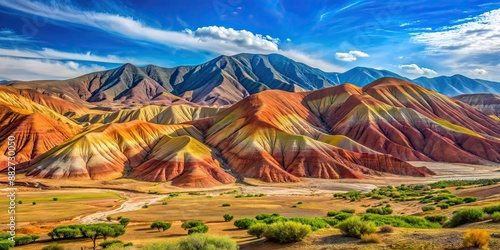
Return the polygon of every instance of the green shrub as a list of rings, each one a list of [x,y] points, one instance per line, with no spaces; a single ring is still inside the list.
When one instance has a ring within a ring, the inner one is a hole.
[[[435,214],[433,215],[428,215],[424,217],[427,220],[431,222],[436,222],[442,225],[448,220],[448,217],[445,215],[439,214]]]
[[[39,236],[37,235],[26,235],[24,236],[16,236],[15,239],[15,246],[20,246],[30,244],[34,242],[35,240],[39,238]]]
[[[131,220],[128,218],[121,218],[119,221],[120,224],[124,227],[125,227],[129,224]]]
[[[361,217],[356,216],[352,216],[339,224],[338,226],[342,234],[347,236],[359,238],[364,234],[368,234],[375,233],[376,231],[376,227],[374,223],[370,221],[364,221],[359,218]]]
[[[119,245],[123,246],[124,245],[123,241],[119,240],[107,240],[102,242],[98,245],[105,249],[106,248],[110,247],[112,245]]]
[[[469,203],[476,202],[478,200],[477,197],[475,197],[469,196],[471,197],[464,197],[463,200],[465,203]]]
[[[466,208],[464,209],[460,209],[455,211],[452,217],[448,226],[453,227],[454,227],[469,223],[481,221],[482,218],[484,214],[481,210],[473,208]]]
[[[425,211],[430,211],[435,210],[435,207],[433,206],[425,206],[421,208],[423,210],[421,211],[427,212]]]
[[[223,205],[222,203],[222,207],[227,207],[232,206],[228,203],[224,203]]]
[[[492,222],[500,222],[500,212],[494,212],[491,216]]]
[[[386,215],[394,213],[392,212],[394,211],[390,208],[386,207],[387,208],[383,208],[377,207],[379,208],[368,208],[366,211],[366,213],[377,214],[382,215]]]
[[[123,217],[122,216],[118,216],[117,219],[118,221],[122,219]]]
[[[150,206],[147,204],[145,204],[141,207],[144,208],[148,208]]]
[[[273,217],[273,215],[271,214],[262,213],[264,214],[259,214],[255,216],[255,219],[258,220],[264,220],[268,218]],[[280,216],[279,214],[276,216]]]
[[[108,216],[106,217],[107,221],[111,221],[112,219],[112,217],[110,216]]]
[[[224,214],[223,217],[225,222],[227,222],[231,221],[234,217],[233,215],[228,214]]]
[[[462,204],[464,203],[464,200],[460,198],[451,198],[445,201],[445,203],[449,204],[451,206]]]
[[[328,211],[327,214],[327,216],[332,217],[337,215],[338,214],[343,213],[339,211]]]
[[[354,214],[355,213],[355,209],[342,209],[341,212],[346,213]]]
[[[311,228],[311,230],[315,231],[322,228],[327,228],[329,225],[321,218],[311,218],[299,217],[296,217],[292,218],[288,218],[288,221],[291,221],[300,223],[304,225],[309,225]]]
[[[144,250],[238,250],[239,248],[235,241],[227,237],[217,237],[204,234],[191,234],[190,236],[184,237],[179,240],[175,242],[162,242],[152,243],[145,246],[140,249]]]
[[[446,209],[449,208],[449,204],[445,203],[440,203],[436,205],[438,207],[442,209]]]
[[[193,221],[188,221],[183,223],[181,226],[184,230],[188,230],[188,233],[189,235],[195,233],[204,233],[208,232],[208,226],[204,224],[204,223],[198,220],[191,220]]]
[[[169,229],[170,229],[172,224],[167,222],[159,221],[154,221],[150,226],[151,229],[157,229],[158,231],[163,230],[161,231],[165,231]]]
[[[34,202],[32,202],[32,205],[36,205],[37,204],[34,200]]]
[[[336,215],[335,218],[336,219],[340,221],[342,221],[354,215],[350,213],[340,213]]]
[[[23,204],[23,202],[24,201],[20,200],[19,199],[18,204]]]
[[[376,194],[375,194],[371,196],[372,199],[376,199],[380,200],[388,197],[385,197],[387,196]]]
[[[389,215],[367,214],[363,214],[359,216],[362,220],[375,222],[376,226],[391,225],[395,227],[414,228],[441,228],[441,225],[439,223],[431,222],[421,217],[415,216],[405,216]]]
[[[60,246],[56,243],[51,243],[51,244],[42,248],[42,250],[64,250],[64,247]],[[1,246],[0,249],[2,249]]]
[[[58,198],[53,198],[53,201],[58,201]]]
[[[234,226],[235,226],[240,229],[249,229],[249,227],[257,223],[258,222],[254,219],[250,218],[241,218],[243,219],[239,219],[234,222]]]
[[[332,227],[338,226],[337,225],[341,222],[337,219],[333,218],[322,218],[324,221]]]
[[[14,247],[15,243],[9,240],[0,240],[0,250],[9,250]]]
[[[297,222],[289,221],[285,222],[279,222],[268,225],[263,235],[267,240],[280,243],[288,243],[301,241],[304,238],[311,232],[311,227],[308,225],[304,225]]]
[[[304,203],[300,201],[296,203],[299,204],[299,205]]]
[[[169,203],[165,202],[162,202],[162,205],[167,205]]]
[[[495,212],[500,212],[500,204],[498,205],[494,205],[488,206],[483,208],[483,211],[488,214],[493,214]]]
[[[263,235],[268,226],[268,225],[261,223],[257,223],[253,225],[248,229],[247,233],[258,238],[261,238]]]

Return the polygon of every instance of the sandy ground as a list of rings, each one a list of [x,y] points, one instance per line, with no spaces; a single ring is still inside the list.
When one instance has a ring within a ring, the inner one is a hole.
[[[166,195],[156,195],[152,197],[151,195],[142,195],[135,197],[130,198],[130,194],[124,193],[129,199],[123,203],[120,207],[109,211],[103,211],[91,214],[86,216],[74,218],[78,221],[83,224],[90,224],[103,222],[107,222],[106,217],[117,213],[135,211],[141,209],[143,205],[147,204],[150,205],[157,202],[162,199],[166,198]]]

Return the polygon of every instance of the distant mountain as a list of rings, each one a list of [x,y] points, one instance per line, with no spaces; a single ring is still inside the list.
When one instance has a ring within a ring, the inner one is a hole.
[[[18,88],[42,89],[46,91],[59,93],[68,96],[68,99],[79,99],[91,102],[112,102],[150,104],[166,104],[188,102],[206,105],[226,105],[233,104],[252,94],[268,89],[278,89],[291,92],[318,89],[335,85],[320,71],[277,54],[265,55],[240,54],[233,56],[220,56],[206,63],[196,66],[182,66],[174,68],[164,68],[152,65],[137,67],[131,64],[126,64],[116,69],[92,73],[68,80],[50,81],[10,82],[9,85]]]
[[[361,87],[366,85],[378,79],[385,77],[391,77],[398,78],[410,81],[412,81],[409,79],[392,72],[385,70],[378,70],[370,68],[360,67],[355,67],[343,73],[325,73],[331,81],[332,80],[334,83],[339,84],[350,83]]]
[[[483,80],[479,79],[473,79],[466,77],[462,75],[454,75],[449,77],[447,76],[441,76],[432,78],[420,77],[411,81],[419,85],[430,89],[449,96],[461,95],[462,94],[485,93],[500,93],[500,82],[496,82]]]
[[[454,96],[463,94],[484,93],[500,93],[500,82],[496,82],[477,79],[472,79],[461,75],[445,76],[441,76],[433,78],[421,77],[414,79],[410,79],[399,75],[390,71],[384,70],[378,70],[370,68],[357,67],[343,73],[325,73],[326,76],[336,84],[351,83],[360,86],[364,86],[373,81],[383,77],[392,77],[401,79],[412,82],[429,89],[450,96]]]
[[[496,94],[482,93],[484,94],[470,94],[462,95],[454,97],[454,99],[462,101],[482,111],[482,112],[491,116],[495,119],[500,120],[500,95]]]
[[[433,78],[420,77],[412,80],[386,70],[378,70],[369,68],[357,67],[343,73],[327,73],[277,54],[264,55],[248,54],[239,54],[232,56],[220,56],[206,63],[195,66],[181,66],[173,68],[165,68],[153,65],[143,67],[127,64],[115,69],[92,73],[68,80],[48,81],[30,81],[26,82],[12,81],[5,84],[22,89],[33,89],[74,102],[90,102],[109,107],[110,102],[130,107],[150,105],[195,104],[217,106],[231,105],[252,94],[269,89],[276,89],[291,92],[314,90],[346,83],[351,83],[361,87],[383,77],[392,77],[410,81],[440,93],[452,96],[463,94],[482,92],[500,93],[500,83],[468,78],[461,75],[456,75],[449,77],[444,76]]]

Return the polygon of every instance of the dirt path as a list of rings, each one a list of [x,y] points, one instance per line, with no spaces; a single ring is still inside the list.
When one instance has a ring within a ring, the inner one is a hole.
[[[149,205],[159,201],[168,196],[164,195],[154,195],[156,196],[148,195],[144,195],[136,196],[131,198],[129,194],[125,193],[128,199],[118,208],[108,211],[103,211],[80,217],[74,218],[83,224],[90,224],[94,223],[107,222],[106,217],[110,215],[118,213],[123,212],[133,211],[141,209],[144,204],[148,204]]]

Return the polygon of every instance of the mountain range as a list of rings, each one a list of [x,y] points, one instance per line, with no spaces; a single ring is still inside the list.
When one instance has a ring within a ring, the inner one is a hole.
[[[326,73],[277,55],[268,56],[244,54],[233,57],[222,56],[203,65],[168,69],[155,66],[138,67],[128,64],[114,70],[98,72],[67,80],[52,81],[10,82],[0,87],[0,141],[15,135],[17,147],[16,158],[19,173],[34,179],[45,178],[57,179],[94,180],[125,178],[156,182],[168,182],[179,187],[207,187],[229,184],[248,178],[269,182],[299,182],[303,178],[368,178],[375,175],[380,176],[404,175],[421,177],[435,175],[433,171],[425,167],[415,167],[409,161],[433,161],[496,165],[500,164],[500,123],[498,117],[498,96],[481,94],[461,95],[455,99],[396,76],[383,77],[391,72],[360,68],[356,68],[342,74]],[[352,84],[337,85],[336,81],[357,81],[359,86]],[[7,166],[7,157],[3,154],[0,159],[1,166]],[[0,145],[0,152],[7,152],[6,145]]]
[[[147,105],[168,105],[182,103],[215,106],[223,106],[232,105],[250,95],[269,89],[277,89],[291,92],[315,90],[346,83],[351,83],[361,87],[382,77],[393,77],[406,80],[446,95],[453,96],[462,94],[483,93],[500,93],[500,83],[476,79],[471,79],[461,75],[456,75],[448,77],[444,76],[433,78],[422,77],[412,80],[389,71],[357,67],[343,73],[327,73],[277,54],[264,55],[246,54],[240,54],[233,56],[220,56],[206,63],[195,66],[183,66],[172,68],[165,68],[153,65],[138,67],[131,64],[127,64],[115,69],[92,73],[71,79],[52,81],[48,80],[23,82],[19,81],[11,81],[3,84],[20,89],[33,89],[43,93],[54,95],[73,102],[90,102],[102,107],[109,107],[110,103],[121,104],[116,107],[135,107]]]

